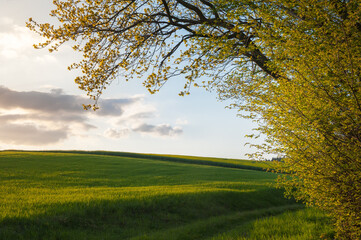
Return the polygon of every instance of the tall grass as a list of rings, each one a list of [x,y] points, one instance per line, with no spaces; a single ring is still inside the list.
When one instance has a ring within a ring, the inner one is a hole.
[[[284,199],[280,190],[274,188],[272,184],[276,175],[266,172],[179,163],[138,158],[98,155],[62,153],[16,152],[0,152],[0,239],[27,239],[166,239],[206,239],[231,231],[242,223],[253,221],[261,217],[277,215],[285,211],[303,208],[291,200]]]

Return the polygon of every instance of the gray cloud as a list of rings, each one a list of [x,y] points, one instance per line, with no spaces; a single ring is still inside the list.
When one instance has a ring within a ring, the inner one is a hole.
[[[141,99],[139,98],[129,98],[125,99],[105,99],[99,102],[99,106],[101,108],[95,112],[99,115],[107,115],[118,116],[122,115],[124,111],[123,108],[124,106],[133,104],[134,103],[139,101]]]
[[[74,96],[70,95],[64,95],[60,93],[46,93],[33,91],[27,92],[20,92],[11,90],[0,86],[0,108],[7,109],[21,108],[23,109],[39,111],[51,113],[60,112],[62,111],[67,112],[78,112],[82,110],[82,105],[80,104],[79,97]]]
[[[61,115],[63,114],[58,115],[54,115],[38,113],[36,114],[12,114],[0,115],[0,122],[3,121],[9,121],[30,120],[39,120],[55,122],[77,122],[79,123],[84,122],[88,119],[84,116],[78,115],[65,115],[67,114]]]
[[[143,124],[138,127],[133,129],[133,131],[143,133],[153,134],[163,136],[174,136],[179,135],[183,133],[183,131],[181,128],[177,127],[173,127],[167,124],[153,125],[147,124]]]
[[[25,125],[6,123],[0,125],[0,140],[2,140],[8,144],[25,145],[48,145],[59,141],[67,138],[68,134],[67,130],[63,128],[56,130],[48,130],[39,128],[33,125],[25,124]]]
[[[67,138],[75,128],[79,129],[79,125],[84,130],[96,128],[95,126],[89,123],[91,114],[98,116],[121,116],[124,112],[123,107],[133,104],[141,100],[141,98],[105,99],[99,103],[100,109],[94,113],[94,111],[86,111],[82,108],[82,104],[86,104],[90,100],[85,98],[73,95],[67,95],[60,89],[53,89],[48,93],[33,91],[16,91],[0,86],[0,141],[9,144],[34,145],[44,145],[58,142]],[[7,111],[16,109],[25,110],[24,113],[18,114],[7,113]],[[120,132],[113,132],[110,136],[115,137],[119,136]]]
[[[132,115],[124,114],[128,107],[135,103],[134,107],[138,106],[136,103],[142,102],[142,98],[102,99],[99,103],[100,109],[95,112],[83,110],[82,105],[89,103],[89,99],[78,96],[65,94],[61,89],[52,89],[49,93],[34,91],[16,91],[0,86],[0,142],[8,144],[33,145],[44,145],[53,144],[64,140],[78,132],[96,128],[97,127],[91,124],[91,115],[101,117],[113,117],[121,119],[125,116],[125,118],[117,123],[122,125],[121,129],[109,128],[103,135],[112,138],[119,138],[127,136],[133,131],[158,136],[174,136],[179,135],[183,132],[181,128],[177,127],[173,127],[167,124],[153,125],[144,123],[144,119],[154,118],[155,114],[153,110],[148,110],[142,111],[143,107],[130,109],[130,112],[137,110]],[[137,123],[143,123],[135,128],[128,127]],[[21,109],[20,114],[8,111]]]
[[[4,87],[0,86],[0,108],[7,109],[21,108],[24,109],[52,113],[59,113],[64,112],[68,114],[72,113],[85,114],[82,105],[90,102],[90,100],[85,98],[73,95],[67,95],[63,93],[61,89],[54,89],[49,93],[39,92],[35,91],[25,92],[14,91]],[[134,103],[140,100],[140,98],[126,98],[124,99],[105,99],[99,102],[100,109],[95,113],[98,115],[103,115],[120,116],[123,112],[123,107]]]

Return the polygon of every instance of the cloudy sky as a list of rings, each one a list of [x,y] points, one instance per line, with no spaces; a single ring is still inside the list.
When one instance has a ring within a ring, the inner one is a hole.
[[[89,101],[83,92],[79,90],[74,82],[77,73],[68,71],[67,66],[80,59],[67,44],[57,52],[51,54],[46,50],[35,50],[32,45],[42,40],[25,27],[25,22],[31,17],[38,22],[55,22],[48,14],[52,8],[52,0],[0,0],[0,149],[27,149],[32,150],[55,149],[104,150],[152,153],[176,154],[236,158],[246,158],[245,154],[253,151],[243,145],[249,140],[242,138],[256,126],[249,121],[236,117],[237,111],[224,109],[229,103],[217,101],[215,93],[209,93],[202,89],[193,89],[190,96],[179,97],[178,94],[184,83],[182,79],[174,79],[155,95],[150,95],[142,85],[142,78],[126,84],[121,79],[114,81],[99,101],[100,111],[84,111],[81,105]]]

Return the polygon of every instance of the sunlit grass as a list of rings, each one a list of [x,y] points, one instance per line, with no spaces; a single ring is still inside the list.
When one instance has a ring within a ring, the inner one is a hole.
[[[206,239],[229,231],[243,223],[255,220],[262,217],[276,215],[290,209],[298,209],[303,207],[290,200],[284,199],[281,191],[273,188],[274,174],[266,172],[179,163],[145,159],[81,154],[25,152],[0,152],[0,239],[155,239]]]
[[[157,155],[160,156],[164,156],[173,158],[184,159],[194,160],[197,161],[202,162],[223,163],[229,163],[227,164],[238,166],[236,165],[243,166],[247,167],[246,166],[265,169],[272,168],[273,166],[271,161],[258,161],[246,160],[238,159],[220,158],[200,157],[193,156],[189,156],[169,155]]]
[[[333,239],[333,230],[329,219],[325,213],[313,208],[308,208],[295,211],[287,211],[279,215],[255,220],[239,226],[235,227],[232,230],[211,238],[213,240],[244,240],[248,239],[261,240],[300,240]]]
[[[255,161],[238,159],[222,158],[201,157],[195,156],[177,155],[155,154],[149,154],[135,153],[123,152],[101,151],[52,151],[58,153],[68,153],[91,154],[98,155],[115,156],[136,158],[157,160],[161,161],[176,162],[205,165],[217,166],[221,166],[225,167],[245,169],[258,170],[263,170],[272,169],[274,163],[270,161]]]

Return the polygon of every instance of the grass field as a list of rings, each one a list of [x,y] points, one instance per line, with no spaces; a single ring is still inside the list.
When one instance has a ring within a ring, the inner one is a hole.
[[[224,167],[254,170],[258,170],[265,171],[273,168],[272,162],[268,161],[254,161],[237,159],[221,158],[200,157],[179,155],[152,154],[131,153],[127,152],[122,152],[100,151],[51,151],[57,153],[68,153],[85,154],[100,155],[115,156],[136,158],[152,160],[186,163],[190,164],[205,165]]]
[[[142,157],[110,156],[102,154],[33,152],[0,152],[0,240],[33,239],[133,239],[320,239],[321,234],[332,232],[328,220],[322,213],[313,209],[306,209],[301,205],[283,198],[281,190],[275,189],[272,185],[276,175],[269,172],[195,164]],[[191,157],[181,156],[187,159],[191,162]],[[214,162],[223,160],[210,159]],[[178,156],[167,156],[174,158]]]

